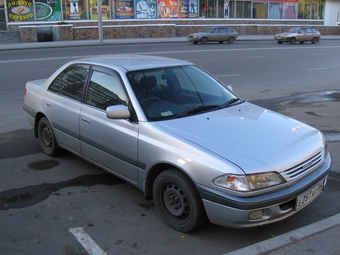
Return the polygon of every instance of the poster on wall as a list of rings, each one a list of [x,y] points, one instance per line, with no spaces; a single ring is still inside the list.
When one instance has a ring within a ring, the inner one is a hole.
[[[156,0],[146,0],[148,1],[141,0],[137,0],[136,5],[136,13],[137,19],[152,19],[157,17]]]
[[[34,12],[33,0],[28,0],[24,1],[7,1],[7,10],[8,22],[18,22],[35,21]]]
[[[179,0],[179,18],[188,18],[189,16],[189,0]]]
[[[89,14],[91,20],[98,20],[98,11],[97,0],[89,0],[89,10],[90,10]],[[103,0],[102,5],[102,20],[109,19],[109,6],[108,6],[106,1],[104,2]],[[73,0],[69,0],[71,1]]]
[[[51,1],[47,1],[47,3],[43,2],[40,2],[36,1],[35,4],[36,20],[39,21],[58,21],[62,20],[61,4],[60,0],[49,0]]]
[[[189,18],[198,18],[198,1],[196,0],[188,0],[190,1],[189,4]]]
[[[178,18],[178,0],[158,0],[158,18]]]
[[[229,1],[225,1],[224,6],[224,18],[229,18]]]
[[[133,0],[129,0],[131,1],[115,1],[115,7],[116,19],[129,19],[134,18],[134,11],[133,4],[134,4]]]

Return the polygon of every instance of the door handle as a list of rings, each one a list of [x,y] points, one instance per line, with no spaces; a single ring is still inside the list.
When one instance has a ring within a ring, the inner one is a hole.
[[[86,124],[90,124],[90,122],[91,122],[89,118],[83,117],[81,117],[82,122]]]

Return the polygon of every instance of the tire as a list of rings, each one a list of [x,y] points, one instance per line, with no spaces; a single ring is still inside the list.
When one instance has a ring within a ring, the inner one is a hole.
[[[311,42],[313,43],[311,44],[316,44],[317,42],[317,38],[314,37]]]
[[[153,188],[153,197],[156,210],[168,226],[178,231],[186,233],[194,230],[200,227],[207,221],[207,217],[205,211],[202,201],[194,184],[184,173],[176,169],[169,169],[161,173],[155,180]]]
[[[194,40],[193,44],[197,44],[199,42],[195,41]]]
[[[301,41],[300,44],[303,44],[304,42],[305,41]]]
[[[290,44],[295,44],[296,40],[297,39],[293,37],[293,38],[290,39]]]
[[[229,45],[230,44],[234,43],[235,39],[234,37],[229,37],[228,40]]]
[[[225,41],[219,41],[220,45],[221,44]]]
[[[202,45],[203,44],[207,44],[208,40],[208,38],[207,37],[203,37],[201,40]]]
[[[282,44],[284,42],[280,41],[277,41],[278,44]]]
[[[59,155],[62,151],[57,142],[54,135],[53,130],[49,122],[46,117],[44,117],[39,120],[38,127],[38,137],[40,145],[44,153],[50,156],[55,156]]]

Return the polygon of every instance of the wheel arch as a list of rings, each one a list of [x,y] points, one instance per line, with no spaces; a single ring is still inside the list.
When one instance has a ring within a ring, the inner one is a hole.
[[[182,169],[174,165],[166,163],[159,163],[161,164],[157,164],[150,168],[145,179],[145,181],[144,194],[146,199],[149,200],[153,199],[153,186],[156,179],[158,175],[165,171],[169,169],[175,169],[183,173],[194,183],[192,179],[188,173]]]
[[[35,117],[34,128],[34,134],[37,139],[38,137],[38,125],[41,118],[45,117],[47,118],[43,113],[39,112],[38,112]]]

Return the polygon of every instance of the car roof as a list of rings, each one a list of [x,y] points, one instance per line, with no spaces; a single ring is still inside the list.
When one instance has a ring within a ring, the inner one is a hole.
[[[176,66],[189,65],[193,65],[192,63],[182,60],[165,57],[154,56],[148,55],[126,54],[117,54],[115,55],[105,55],[99,56],[80,59],[72,61],[70,63],[82,63],[86,64],[97,65],[114,68],[119,67],[123,68],[129,71],[135,70],[155,68],[163,67]]]

